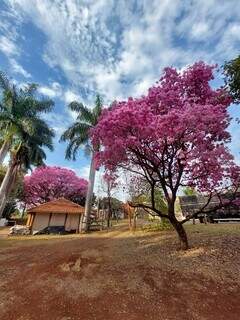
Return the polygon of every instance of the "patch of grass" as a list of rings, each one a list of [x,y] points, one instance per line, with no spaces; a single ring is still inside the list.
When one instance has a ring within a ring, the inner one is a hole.
[[[161,231],[169,231],[173,230],[173,228],[169,222],[164,220],[162,221],[161,221],[153,223],[145,224],[147,225],[142,226],[142,230],[146,232]]]

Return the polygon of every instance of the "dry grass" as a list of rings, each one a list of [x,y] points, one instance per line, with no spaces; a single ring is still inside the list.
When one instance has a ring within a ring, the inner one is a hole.
[[[128,224],[124,223],[108,231],[93,233],[87,235],[12,237],[4,238],[0,242],[0,319],[61,319],[66,319],[129,320],[154,319],[158,320],[171,319],[195,320],[222,319],[238,320],[240,312],[239,300],[240,288],[240,249],[239,245],[240,235],[240,225],[236,224],[202,225],[190,225],[186,226],[192,248],[185,252],[176,250],[178,243],[175,232],[144,232],[140,230],[133,234],[126,229]]]

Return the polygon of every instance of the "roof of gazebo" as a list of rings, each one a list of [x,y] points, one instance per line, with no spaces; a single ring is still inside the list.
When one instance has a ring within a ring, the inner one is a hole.
[[[84,207],[81,206],[71,201],[64,198],[59,198],[61,199],[54,200],[37,206],[32,208],[27,211],[28,214],[33,213],[70,213],[75,214],[84,213]]]

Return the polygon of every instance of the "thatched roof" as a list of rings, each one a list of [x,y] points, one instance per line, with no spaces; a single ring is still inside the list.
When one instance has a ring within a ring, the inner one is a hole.
[[[30,209],[26,212],[29,214],[34,213],[60,213],[58,214],[64,213],[75,214],[84,213],[84,207],[81,206],[71,201],[64,198],[59,198],[61,199],[54,200],[40,205]]]

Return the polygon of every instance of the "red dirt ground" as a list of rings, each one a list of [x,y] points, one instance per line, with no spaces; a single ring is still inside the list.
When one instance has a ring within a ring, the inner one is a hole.
[[[240,226],[212,226],[189,226],[188,230],[193,248],[186,252],[176,251],[176,238],[174,232],[150,233],[136,232],[134,235],[128,232],[124,226],[116,227],[112,232],[101,232],[83,236],[36,238],[16,238],[12,240],[4,238],[0,239],[0,319],[15,320],[42,320],[73,320],[77,319],[92,320],[166,320],[205,320],[240,320]]]

